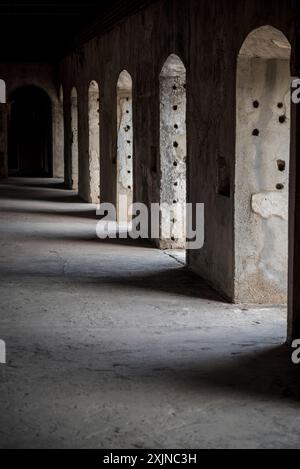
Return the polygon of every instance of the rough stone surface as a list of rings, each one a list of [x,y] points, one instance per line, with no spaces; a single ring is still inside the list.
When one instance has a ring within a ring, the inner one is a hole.
[[[186,242],[185,206],[187,199],[187,189],[186,180],[187,168],[186,161],[187,155],[186,128],[186,71],[184,65],[177,56],[171,55],[165,63],[160,76],[160,156],[161,170],[160,193],[160,202],[162,207],[166,206],[166,215],[162,209],[161,223],[160,248],[185,248]]]
[[[267,192],[259,194],[253,194],[251,202],[251,207],[252,211],[263,218],[268,219],[275,216],[287,221],[288,217],[288,194],[280,192]],[[284,240],[287,242],[287,239]]]
[[[235,301],[270,303],[287,303],[288,251],[288,209],[290,146],[290,88],[291,84],[289,60],[276,59],[271,55],[270,60],[240,56],[238,63],[237,96],[237,127],[235,201]],[[290,51],[285,49],[288,57]],[[259,29],[256,35],[260,36]]]
[[[286,329],[286,312],[284,308],[262,308],[226,304],[198,278],[189,273],[174,259],[148,245],[122,241],[100,242],[95,235],[95,206],[81,203],[74,193],[60,189],[60,181],[10,180],[0,186],[0,294],[1,298],[0,337],[7,342],[8,364],[0,367],[0,397],[1,405],[0,444],[1,448],[212,448],[299,448],[299,369],[290,364],[290,350],[283,345]]]
[[[100,200],[100,122],[99,118],[100,110],[100,97],[98,84],[94,81],[92,81],[89,88],[89,157],[90,179],[89,186],[90,184],[90,191],[89,202],[99,204]]]
[[[116,205],[119,223],[125,223],[130,222],[130,207],[133,202],[133,161],[134,157],[133,150],[134,146],[133,141],[134,136],[133,131],[132,100],[132,80],[130,74],[125,70],[121,72],[117,85],[117,158],[116,162],[117,172],[117,181],[116,185],[117,201]]]

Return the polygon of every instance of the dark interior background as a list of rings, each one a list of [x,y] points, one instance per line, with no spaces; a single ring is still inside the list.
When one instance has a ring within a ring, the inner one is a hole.
[[[63,57],[67,53],[99,33],[107,31],[125,16],[134,12],[155,0],[80,0],[76,2],[72,0],[48,0],[44,1],[34,0],[11,1],[0,2],[0,45],[0,62],[16,62],[20,61],[37,62],[53,61]]]
[[[8,142],[8,155],[9,175],[14,176],[41,177],[52,177],[52,112],[50,99],[46,93],[38,87],[32,86],[27,86],[17,90],[10,96],[9,103]]]

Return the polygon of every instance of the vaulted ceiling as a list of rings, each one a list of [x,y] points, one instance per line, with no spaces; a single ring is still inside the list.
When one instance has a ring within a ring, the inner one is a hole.
[[[58,59],[75,46],[89,39],[94,35],[108,30],[125,16],[129,14],[151,2],[151,0],[81,0],[76,2],[71,0],[47,0],[41,1],[35,0],[2,1],[0,4],[0,62],[15,61],[49,61]]]

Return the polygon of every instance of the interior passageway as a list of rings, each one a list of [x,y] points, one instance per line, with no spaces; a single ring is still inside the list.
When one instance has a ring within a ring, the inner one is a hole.
[[[295,367],[290,366],[289,350],[279,344],[284,343],[286,331],[286,311],[282,308],[261,308],[227,304],[219,296],[172,257],[146,244],[126,240],[97,240],[96,233],[95,205],[82,203],[75,192],[63,190],[62,180],[36,179],[10,179],[0,184],[0,254],[1,338],[7,342],[8,362],[6,368],[1,368],[0,397],[2,407],[0,433],[1,447],[143,448],[260,447],[296,447],[298,443],[298,423],[295,417],[299,404],[299,381]]]

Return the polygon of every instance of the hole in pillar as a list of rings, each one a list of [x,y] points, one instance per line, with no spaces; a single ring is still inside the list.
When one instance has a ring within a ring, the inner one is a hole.
[[[260,135],[260,131],[258,129],[254,129],[252,133],[253,136],[259,136]]]
[[[276,187],[276,189],[280,191],[284,190],[284,185],[282,184],[277,184]]]
[[[282,124],[286,122],[286,117],[287,116],[283,115],[279,117],[279,122]]]
[[[253,103],[253,107],[257,109],[257,107],[258,109],[260,105],[259,101],[255,100]]]
[[[277,165],[278,169],[280,172],[284,172],[286,168],[286,164],[285,161],[281,160],[277,160]]]

